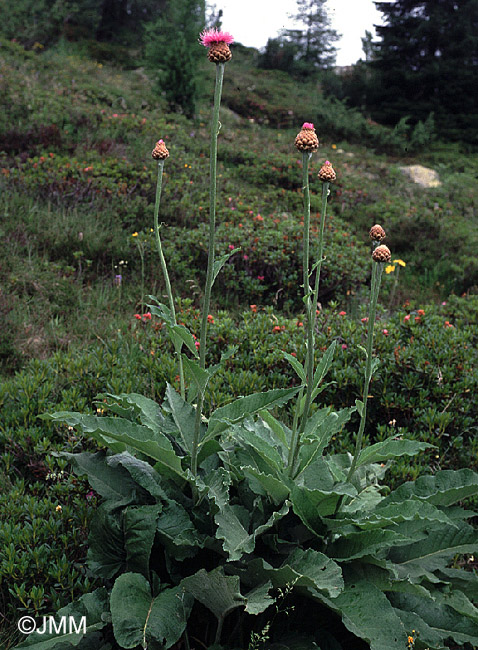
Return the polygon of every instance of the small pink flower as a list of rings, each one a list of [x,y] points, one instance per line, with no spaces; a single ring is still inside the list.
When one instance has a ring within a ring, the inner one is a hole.
[[[213,44],[222,42],[228,45],[232,44],[234,42],[234,38],[229,32],[225,32],[212,28],[203,31],[200,35],[199,41],[203,46],[207,47],[211,47]]]
[[[368,317],[365,317],[361,319],[362,324],[363,323],[367,323],[368,321]]]
[[[304,122],[302,126],[302,129],[314,129],[314,127],[313,123]]]
[[[249,258],[248,255],[243,255],[243,258],[246,262]]]
[[[342,317],[346,315],[346,311],[341,311],[340,313],[339,311],[339,316],[343,316]]]
[[[134,317],[135,319],[140,320],[142,319],[141,315],[139,314],[135,314]]]
[[[405,316],[403,320],[405,321],[403,322],[406,322],[410,320],[410,314],[409,314]]]
[[[234,248],[234,245],[231,244],[227,247],[231,250],[235,249]]]
[[[143,314],[143,320],[151,320],[152,316],[150,312],[148,312]]]
[[[257,278],[258,280],[263,281],[265,276],[261,275],[258,275]]]
[[[388,331],[387,329],[383,329],[382,332],[385,336],[388,336]]]
[[[344,343],[345,344],[341,344],[343,345],[341,346],[343,350],[346,350],[348,346]]]
[[[199,341],[195,341],[195,345],[197,349],[200,347],[200,343]]]
[[[445,301],[441,303],[442,306],[446,306],[447,302],[446,304],[446,301]]]

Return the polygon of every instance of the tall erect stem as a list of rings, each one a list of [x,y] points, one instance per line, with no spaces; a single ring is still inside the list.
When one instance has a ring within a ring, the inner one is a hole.
[[[216,213],[216,185],[217,163],[217,141],[219,130],[219,115],[225,64],[219,62],[216,66],[216,80],[211,130],[210,159],[210,204],[208,260],[200,335],[200,367],[205,370],[208,317],[211,293],[214,277],[215,245]],[[197,475],[197,462],[199,438],[202,411],[204,400],[204,390],[198,394],[191,458],[191,471],[193,475]]]
[[[168,271],[164,255],[160,236],[159,219],[158,219],[161,195],[162,187],[162,181],[164,165],[164,160],[158,160],[158,172],[154,213],[154,230],[157,247],[164,278],[172,318],[176,324],[176,315],[173,295]],[[178,358],[178,363],[180,382],[180,387],[181,397],[185,400],[185,388],[183,364],[181,354],[182,345],[175,350]]]
[[[379,293],[383,264],[373,261],[371,289],[371,298],[369,307],[368,328],[366,351],[366,362],[364,387],[362,400],[363,404],[360,415],[360,422],[353,459],[346,481],[350,481],[355,471],[361,449],[366,420],[368,392],[372,374],[372,356],[375,318],[377,302]]]
[[[316,315],[320,282],[320,272],[323,259],[324,239],[324,231],[327,203],[327,198],[329,183],[325,182],[322,189],[322,204],[320,225],[318,258],[315,265],[316,273],[314,287],[311,299],[311,289],[309,285],[309,263],[308,256],[309,236],[307,232],[307,283],[303,285],[308,288],[304,292],[304,299],[306,306],[307,324],[307,345],[306,368],[307,386],[301,422],[297,431],[294,427],[289,452],[288,465],[289,475],[293,476],[300,446],[300,439],[305,429],[312,401],[314,370],[314,359]],[[308,230],[310,225],[310,202],[308,188],[308,172],[307,175],[307,191],[304,197],[304,242],[306,236],[305,232],[306,214],[308,212]],[[298,404],[298,409],[302,400],[302,390]]]

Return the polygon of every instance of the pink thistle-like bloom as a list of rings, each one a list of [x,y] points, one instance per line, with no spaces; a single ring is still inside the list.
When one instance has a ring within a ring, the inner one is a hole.
[[[315,124],[306,122],[302,124],[302,129],[308,129],[312,130],[314,129],[314,125]]]
[[[225,32],[218,30],[215,27],[210,29],[205,29],[200,35],[199,42],[204,46],[210,48],[213,44],[224,43],[228,45],[232,44],[234,42],[234,38],[229,32]]]

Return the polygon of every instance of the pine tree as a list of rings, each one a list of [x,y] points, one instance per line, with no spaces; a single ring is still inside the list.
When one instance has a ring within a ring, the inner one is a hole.
[[[330,27],[330,20],[325,6],[327,0],[297,0],[297,14],[293,17],[304,27],[300,29],[286,30],[284,34],[285,39],[294,45],[296,50],[295,61],[303,75],[312,74],[318,70],[322,70],[331,67],[335,63],[336,49],[333,44],[340,38],[337,32]]]
[[[478,86],[478,0],[396,0],[392,2],[376,2],[377,7],[384,15],[386,25],[376,27],[381,40],[375,44],[374,59],[371,63],[373,74],[373,90],[369,96],[369,107],[375,120],[388,124],[396,124],[403,116],[410,115],[412,122],[425,121],[430,114],[434,114],[436,128],[440,135],[454,139],[462,139],[478,143],[478,104],[476,90]]]

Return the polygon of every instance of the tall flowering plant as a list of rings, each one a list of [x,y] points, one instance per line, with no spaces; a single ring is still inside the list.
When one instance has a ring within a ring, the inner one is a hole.
[[[478,592],[478,578],[450,564],[456,554],[478,551],[476,531],[466,520],[474,514],[455,504],[478,493],[478,475],[469,470],[435,472],[391,491],[382,480],[391,461],[400,456],[411,456],[431,446],[419,441],[390,438],[364,448],[369,387],[380,360],[372,354],[381,269],[391,260],[382,226],[372,227],[372,275],[362,399],[337,412],[315,402],[334,356],[334,343],[318,361],[314,345],[328,189],[336,174],[328,160],[320,169],[322,208],[318,258],[311,263],[309,250],[310,220],[309,155],[320,146],[312,123],[305,123],[294,143],[302,153],[304,203],[303,292],[306,315],[306,355],[302,361],[286,354],[299,379],[299,386],[244,396],[214,410],[207,420],[201,410],[209,379],[219,368],[206,366],[207,322],[212,285],[226,259],[214,260],[215,200],[217,133],[222,72],[218,71],[211,131],[210,241],[199,355],[190,331],[176,323],[172,293],[168,288],[169,306],[152,306],[169,328],[189,384],[188,399],[168,385],[161,405],[139,394],[100,395],[102,416],[61,411],[45,418],[79,429],[110,450],[65,455],[79,475],[85,474],[102,500],[90,529],[88,565],[106,584],[57,614],[85,618],[87,626],[73,633],[32,635],[19,648],[58,649],[72,644],[83,648],[183,648],[268,647],[349,647],[360,639],[373,650],[409,650],[414,646],[440,648],[450,636],[458,644],[478,644],[478,616],[473,600]],[[217,69],[230,59],[230,34],[209,30],[200,37]],[[354,453],[334,453],[328,445],[352,417],[358,415],[359,422]],[[279,417],[279,407],[295,398],[292,429]],[[155,212],[156,240],[167,287],[167,271],[158,230],[159,186]]]

